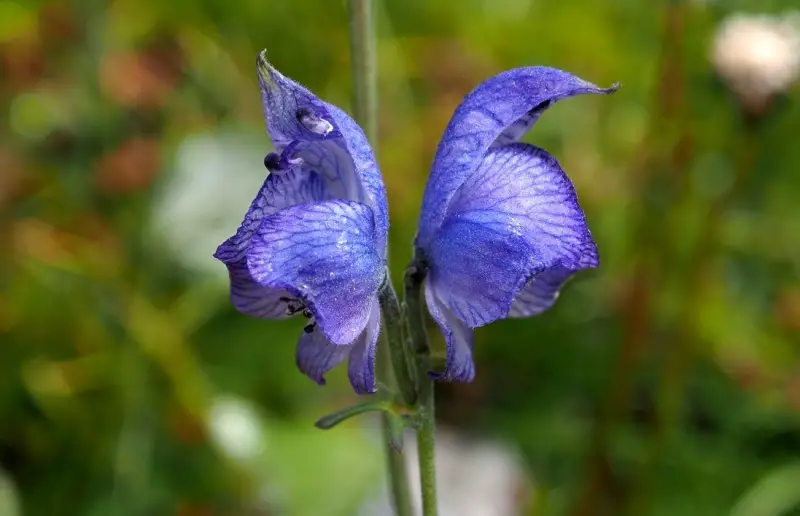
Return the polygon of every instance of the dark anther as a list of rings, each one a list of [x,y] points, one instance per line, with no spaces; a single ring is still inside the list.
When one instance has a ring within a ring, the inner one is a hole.
[[[302,122],[304,118],[305,119],[312,118],[316,118],[316,116],[311,109],[305,107],[301,107],[296,112],[296,116],[297,120]]]
[[[324,137],[330,133],[334,128],[331,123],[309,108],[304,107],[298,109],[296,112],[296,118],[304,128],[313,133]]]
[[[265,156],[264,161],[264,165],[269,171],[277,170],[281,167],[280,160],[280,156],[273,151]],[[283,300],[284,298],[280,299]]]
[[[307,318],[309,318],[313,317],[312,313],[307,309],[303,309],[302,311],[302,315]]]
[[[553,101],[551,100],[547,100],[543,102],[542,102],[537,105],[532,109],[529,112],[529,114],[534,115],[532,114],[540,113],[552,105]]]
[[[315,328],[316,324],[314,323],[310,323],[304,327],[304,332],[309,334],[313,332]]]
[[[286,315],[293,315],[302,312],[305,316],[306,309],[304,304],[300,300],[287,297],[282,297],[278,299],[287,304],[286,311]]]

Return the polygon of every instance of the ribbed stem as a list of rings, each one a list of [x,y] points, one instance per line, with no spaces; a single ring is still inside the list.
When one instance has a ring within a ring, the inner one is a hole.
[[[389,416],[383,414],[382,421],[384,432],[384,446],[386,453],[393,507],[397,516],[411,516],[414,514],[411,503],[411,498],[410,489],[406,467],[405,457],[402,452],[393,447],[391,441]]]
[[[395,380],[406,406],[411,407],[416,401],[417,397],[409,359],[403,336],[402,315],[398,299],[389,277],[389,272],[387,268],[385,281],[380,290],[379,297],[383,319],[385,333],[387,338]]]
[[[418,406],[417,416],[419,424],[417,432],[418,457],[422,497],[423,516],[437,516],[435,456],[435,421],[434,384],[427,375],[431,368],[430,352],[425,324],[424,310],[421,299],[421,291],[426,272],[425,268],[412,262],[405,275],[404,296],[411,349],[413,350],[417,384]]]

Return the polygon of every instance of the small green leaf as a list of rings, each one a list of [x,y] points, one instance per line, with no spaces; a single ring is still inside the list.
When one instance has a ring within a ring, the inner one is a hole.
[[[315,427],[325,430],[330,429],[342,422],[357,415],[368,412],[381,411],[394,416],[397,416],[390,403],[384,400],[379,401],[372,401],[348,407],[325,416],[316,421]]]

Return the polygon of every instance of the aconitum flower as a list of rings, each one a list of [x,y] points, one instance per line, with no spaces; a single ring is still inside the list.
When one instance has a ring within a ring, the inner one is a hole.
[[[362,394],[375,392],[375,349],[380,326],[380,311],[377,293],[386,275],[386,243],[388,224],[386,196],[381,176],[365,134],[348,115],[337,107],[322,101],[307,89],[281,74],[267,62],[263,51],[256,61],[267,128],[275,151],[266,155],[264,162],[269,174],[235,235],[219,246],[215,256],[227,266],[230,278],[231,301],[240,312],[259,318],[276,319],[299,314],[309,319],[299,340],[296,357],[299,369],[322,385],[327,371],[349,357],[349,377],[355,391]]]
[[[556,101],[585,93],[608,94],[617,88],[603,89],[561,70],[544,67],[529,67],[504,72],[483,82],[465,98],[454,114],[438,147],[424,196],[416,247],[417,263],[427,267],[425,293],[428,309],[444,335],[448,347],[444,372],[432,373],[433,379],[471,381],[475,373],[472,355],[474,328],[508,317],[525,317],[539,314],[553,305],[563,284],[578,270],[598,266],[598,252],[577,199],[575,189],[555,158],[542,149],[519,141],[544,111]]]

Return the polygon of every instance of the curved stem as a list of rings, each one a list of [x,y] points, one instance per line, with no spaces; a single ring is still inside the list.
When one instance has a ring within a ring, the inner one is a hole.
[[[325,416],[315,422],[315,427],[325,430],[330,429],[348,419],[367,412],[376,411],[381,411],[385,413],[393,411],[390,403],[386,401],[375,401],[373,400],[358,404],[336,412]]]
[[[427,375],[431,368],[430,353],[425,326],[425,320],[421,297],[421,291],[426,272],[425,268],[412,263],[406,272],[404,287],[404,296],[411,349],[413,350],[416,373],[418,401],[418,420],[417,441],[423,511],[423,516],[435,516],[437,512],[435,459],[435,426],[434,385]]]

